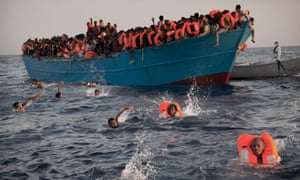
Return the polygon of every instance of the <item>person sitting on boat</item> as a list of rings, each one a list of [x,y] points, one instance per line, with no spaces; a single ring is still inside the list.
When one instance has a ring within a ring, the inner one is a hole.
[[[32,101],[32,100],[38,98],[36,97],[40,97],[44,95],[42,93],[38,93],[38,94],[34,96],[29,98],[23,103],[15,102],[13,105],[13,111],[25,111],[25,107],[29,105]]]
[[[108,126],[111,128],[118,128],[119,126],[119,122],[118,120],[121,115],[127,110],[129,110],[133,109],[133,106],[128,106],[124,108],[115,116],[117,117],[113,118],[109,118],[108,121]]]
[[[208,20],[207,16],[201,15],[200,16],[201,25],[200,28],[200,36],[204,36],[205,35],[210,34],[211,30],[210,28],[211,28],[209,23]]]
[[[241,5],[239,4],[238,3],[235,7],[235,12],[237,16],[236,19],[236,27],[239,28],[243,25],[242,24],[248,20],[247,14],[244,14],[250,12],[246,10],[244,12],[241,8]]]
[[[64,97],[61,91],[61,86],[64,84],[62,83],[58,83],[58,91],[55,96],[57,97],[55,98],[64,98]]]
[[[285,69],[283,65],[282,65],[280,61],[281,53],[281,46],[280,48],[279,43],[280,42],[276,41],[274,43],[275,46],[273,50],[274,55],[274,59],[276,60],[278,68],[279,73],[280,73],[280,69],[282,68],[285,74]]]
[[[180,106],[177,102],[171,102],[165,101],[160,104],[160,112],[159,117],[161,118],[178,117],[182,118],[183,117],[183,113]]]
[[[96,40],[93,38],[89,38],[91,39],[88,39],[86,46],[85,56],[84,54],[85,59],[92,59],[95,55],[96,57],[95,47],[96,49]]]
[[[235,25],[235,20],[231,13],[228,10],[224,10],[222,13],[220,21],[220,26],[215,35],[216,36],[215,39],[216,37],[216,42],[215,46],[219,46],[219,34],[225,32],[229,31],[233,29],[234,29]]]
[[[278,165],[281,159],[278,153],[275,143],[273,139],[269,133],[266,132],[259,136],[250,134],[244,134],[240,135],[237,141],[238,155],[240,162],[245,163],[251,166],[257,166],[272,167]]]

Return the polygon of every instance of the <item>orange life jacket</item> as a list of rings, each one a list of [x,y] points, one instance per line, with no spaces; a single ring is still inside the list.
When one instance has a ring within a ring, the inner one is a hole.
[[[138,37],[139,39],[140,34],[138,31],[136,34],[132,35],[132,47],[136,49],[138,48],[137,41]]]
[[[235,20],[231,13],[229,12],[227,13],[222,15],[220,22],[220,25],[225,28],[226,28],[225,19],[227,17],[229,17],[230,21],[230,27],[233,28],[234,28],[235,24]]]
[[[167,37],[168,42],[169,41],[172,40],[175,34],[175,30],[171,30],[166,33]]]
[[[175,22],[173,20],[169,20],[171,29],[174,30],[178,29],[175,27],[177,26]]]
[[[241,51],[245,51],[248,47],[247,43],[244,43],[241,49],[240,48]]]
[[[177,28],[177,30],[175,32],[175,39],[177,40],[181,38],[184,38],[184,29],[182,28]]]
[[[160,34],[158,31],[154,37],[153,41],[156,46],[158,46],[162,44],[160,40]]]
[[[260,136],[259,136],[248,134],[244,134],[240,135],[237,141],[238,156],[240,161],[244,163],[248,163],[252,165],[256,165],[258,164],[257,157],[253,152],[251,148],[251,142],[256,138],[261,138],[266,146],[262,155],[262,164],[265,165],[278,165],[280,159],[275,143],[273,139],[270,135],[269,133],[264,133]]]
[[[155,31],[151,30],[153,31],[148,32],[147,34],[147,38],[149,45],[153,45],[154,43],[153,42],[153,38],[152,37],[155,33]]]
[[[129,34],[126,34],[125,39],[125,46],[126,50],[127,48],[131,48],[132,46],[132,36],[133,38],[132,32],[129,32]]]
[[[119,35],[118,42],[120,46],[123,46],[124,44],[124,39],[126,35],[126,34],[127,33],[123,32]]]
[[[194,36],[198,36],[200,33],[200,22],[196,21],[192,21],[192,25],[194,29],[192,32],[192,33]]]
[[[236,10],[235,14],[235,18],[234,16],[235,22],[236,24],[239,20],[239,14]]]
[[[175,104],[177,111],[176,115],[177,113],[178,117],[182,118],[183,117],[183,113],[181,109],[179,104],[176,102],[169,102],[165,101],[161,103],[160,106],[160,114],[164,114],[165,112],[165,118],[168,118],[172,116],[168,113],[168,106],[171,104]]]
[[[186,21],[185,23],[184,21],[184,26],[185,32],[189,35],[193,35],[191,28],[192,23],[190,21]]]
[[[86,60],[87,59],[90,59],[96,55],[97,54],[93,51],[87,51],[84,56]]]
[[[140,41],[140,47],[143,47],[144,43],[144,38],[143,40],[144,35],[148,32],[147,31],[145,28],[144,31],[142,33],[141,32],[139,37]]]

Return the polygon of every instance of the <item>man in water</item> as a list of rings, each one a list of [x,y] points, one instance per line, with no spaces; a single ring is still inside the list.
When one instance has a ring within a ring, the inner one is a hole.
[[[180,106],[177,102],[169,102],[165,101],[160,104],[160,112],[159,117],[161,118],[178,117],[182,118],[183,117],[183,113]]]
[[[123,112],[127,110],[130,110],[134,107],[132,106],[128,106],[124,108],[115,116],[117,117],[113,118],[109,118],[108,120],[108,124],[110,128],[117,128],[119,127],[119,123],[118,121],[119,117],[123,114]]]
[[[38,88],[44,88],[45,87],[45,83],[42,82],[37,80],[38,79],[32,79],[32,86]]]
[[[281,53],[281,46],[280,48],[279,43],[280,42],[276,41],[274,43],[275,46],[273,50],[274,55],[274,59],[276,60],[278,68],[279,74],[280,72],[280,68],[282,68],[284,72],[285,75],[285,69],[283,65],[282,65],[280,61]]]
[[[43,95],[42,93],[38,93],[38,94],[34,96],[29,98],[23,103],[15,102],[13,105],[13,110],[16,111],[25,111],[25,107],[29,105],[32,101],[34,99],[38,97],[44,96]]]
[[[260,138],[255,138],[251,143],[251,148],[253,152],[257,157],[257,160],[258,164],[263,164],[263,160],[262,155],[264,151],[265,147],[265,145],[262,139]]]
[[[100,90],[99,89],[95,89],[94,94],[96,96],[100,96]]]

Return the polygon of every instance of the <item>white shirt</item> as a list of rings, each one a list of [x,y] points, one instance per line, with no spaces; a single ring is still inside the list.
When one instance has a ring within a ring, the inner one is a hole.
[[[275,47],[274,50],[274,57],[276,60],[280,60],[281,54],[281,48],[279,45]]]

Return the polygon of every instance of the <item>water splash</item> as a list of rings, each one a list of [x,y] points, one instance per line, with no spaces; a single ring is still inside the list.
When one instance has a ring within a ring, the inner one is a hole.
[[[86,91],[86,96],[91,97],[95,96],[95,90],[98,89],[99,89],[100,93],[101,94],[97,97],[106,97],[110,95],[111,87],[110,87],[103,85],[102,86],[93,88],[88,88]]]
[[[140,136],[139,141],[136,152],[130,160],[126,165],[124,170],[123,170],[121,175],[120,180],[126,180],[130,179],[135,180],[145,180],[150,178],[150,179],[154,178],[154,176],[156,172],[155,168],[152,163],[152,160],[153,156],[151,148],[144,141],[145,136],[145,132]]]
[[[191,89],[190,87],[189,91],[186,96],[187,96],[187,100],[185,102],[185,108],[183,110],[185,115],[194,116],[196,116],[200,114],[200,113],[204,111],[201,108],[201,99],[195,94],[198,92],[199,88],[195,86],[191,86]],[[200,98],[205,98],[205,96],[204,96]]]

